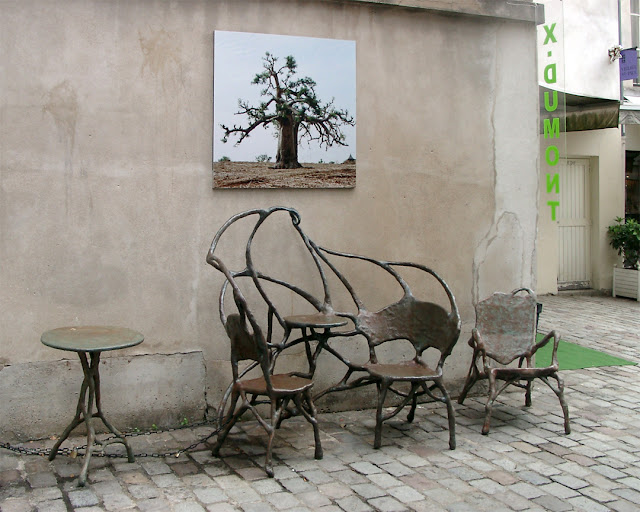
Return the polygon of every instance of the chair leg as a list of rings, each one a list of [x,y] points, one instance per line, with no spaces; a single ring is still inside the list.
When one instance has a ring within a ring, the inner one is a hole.
[[[479,373],[475,364],[475,357],[472,362],[462,391],[458,398],[458,403],[462,405],[467,395],[470,390],[475,384],[478,379],[478,375]]]
[[[217,457],[219,455],[219,451],[226,438],[239,417],[248,409],[243,402],[238,411],[235,410],[239,395],[235,390],[232,394],[229,406],[229,411],[225,418],[224,423],[218,435],[215,443],[212,449],[212,455]]]
[[[272,447],[276,431],[276,428],[279,423],[281,400],[277,399],[271,400],[271,423],[263,425],[268,434],[268,439],[265,460],[265,471],[269,478],[273,478],[274,474],[272,462]]]
[[[484,424],[482,430],[482,434],[487,435],[490,429],[490,424],[493,404],[497,396],[496,380],[495,373],[490,371],[488,375],[489,385],[489,396],[485,408],[485,419]]]
[[[548,381],[547,378],[541,378],[554,392],[558,398],[563,411],[564,421],[564,430],[567,435],[571,433],[569,417],[569,413],[568,406],[564,398],[564,386],[563,381],[560,376],[556,373],[550,376],[556,380],[558,387],[557,391]]]
[[[414,384],[412,384],[410,393],[412,397],[412,401],[410,410],[407,417],[407,422],[412,423],[414,419],[415,415],[415,411],[417,406],[417,393],[416,393],[419,386],[420,385]]]
[[[381,441],[383,418],[383,414],[384,400],[385,400],[389,384],[386,380],[381,380],[383,381],[378,382],[378,402],[376,416],[376,421],[374,441],[374,449],[378,449],[381,445]]]
[[[527,382],[525,396],[525,406],[529,408],[532,404],[531,396],[532,390],[532,386],[533,382],[532,380],[528,380]]]
[[[433,382],[442,394],[443,400],[447,407],[449,430],[449,446],[451,450],[455,450],[456,446],[456,439],[455,432],[456,428],[455,417],[455,410],[452,403],[449,395],[443,383],[439,380]]]
[[[306,390],[304,393],[304,399],[309,409],[309,412],[304,408],[299,395],[295,396],[296,403],[299,409],[312,426],[314,433],[315,451],[314,458],[319,460],[323,458],[323,452],[320,439],[319,427],[317,420],[317,411],[312,399],[310,390]]]

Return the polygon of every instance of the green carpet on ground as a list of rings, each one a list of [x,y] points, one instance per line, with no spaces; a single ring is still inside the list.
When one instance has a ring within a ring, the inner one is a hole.
[[[560,370],[580,369],[584,368],[608,366],[637,365],[637,363],[596,350],[561,340],[560,339],[557,356]],[[536,352],[535,359],[535,365],[539,368],[549,366],[551,362],[553,343],[551,339],[547,344]],[[537,340],[539,341],[545,337],[541,334],[537,334]]]

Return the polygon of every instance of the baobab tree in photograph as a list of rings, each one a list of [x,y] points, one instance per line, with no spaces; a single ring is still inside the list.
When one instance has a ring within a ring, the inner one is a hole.
[[[335,144],[346,146],[345,137],[340,128],[345,125],[352,126],[356,123],[347,110],[341,110],[333,106],[333,99],[324,105],[317,96],[315,90],[317,84],[311,77],[296,78],[297,63],[292,55],[286,57],[284,64],[279,65],[278,58],[267,51],[263,60],[263,71],[255,75],[252,84],[265,87],[261,90],[261,95],[265,100],[255,107],[239,98],[237,115],[247,116],[247,126],[235,126],[231,127],[221,124],[224,134],[222,141],[226,143],[231,137],[237,137],[236,145],[240,145],[257,127],[276,126],[278,137],[278,143],[274,169],[292,169],[302,167],[298,160],[298,144],[304,140],[311,142],[315,141],[322,147],[328,148]]]

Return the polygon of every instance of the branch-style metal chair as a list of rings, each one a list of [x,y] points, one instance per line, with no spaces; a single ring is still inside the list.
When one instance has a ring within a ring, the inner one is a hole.
[[[383,261],[328,249],[313,242],[302,229],[300,215],[295,209],[284,207],[248,210],[231,218],[220,228],[212,243],[207,261],[217,268],[214,254],[224,232],[236,222],[249,217],[258,217],[245,247],[246,268],[228,273],[233,277],[249,277],[267,305],[269,312],[269,326],[276,321],[285,332],[281,343],[271,342],[271,326],[267,334],[268,342],[274,349],[274,360],[283,348],[304,342],[309,364],[309,372],[298,376],[313,378],[318,357],[324,351],[329,352],[347,368],[344,377],[336,384],[315,395],[314,401],[329,393],[375,384],[378,389],[378,399],[374,445],[377,449],[381,444],[382,423],[395,416],[406,406],[411,404],[407,420],[413,421],[418,398],[424,395],[447,405],[451,449],[455,448],[455,414],[450,397],[443,383],[443,366],[459,337],[461,321],[454,296],[446,282],[432,269],[415,263]],[[278,212],[288,213],[293,227],[300,237],[318,272],[321,281],[324,297],[320,299],[297,286],[257,269],[253,259],[252,243],[258,230],[271,215]],[[343,272],[338,267],[339,260],[357,260],[387,272],[402,289],[402,298],[377,311],[369,310]],[[282,318],[263,284],[267,282],[285,287],[314,308],[318,314]],[[447,299],[448,310],[436,303],[418,300],[401,274],[401,269],[421,272],[435,279]],[[380,344],[407,339],[413,346],[414,357],[406,361],[385,364],[379,362],[376,349]],[[328,341],[338,338],[350,338],[363,335],[368,342],[369,360],[364,364],[353,363],[339,349],[339,344],[333,346]],[[335,311],[332,301],[332,293],[328,278],[332,273],[354,302],[353,311]],[[384,414],[384,405],[389,391],[399,396],[399,403],[390,414]],[[434,368],[429,367],[423,359],[423,354],[431,349],[439,351],[439,359]],[[290,336],[294,329],[302,329],[302,335],[296,339]],[[340,331],[330,329],[348,323],[354,326]],[[231,394],[229,389],[223,399],[223,405]]]
[[[369,361],[363,365],[354,364],[329,345],[325,348],[348,367],[340,383],[321,392],[316,398],[337,391],[352,389],[375,383],[378,390],[374,444],[375,449],[381,447],[383,423],[394,417],[410,404],[407,422],[413,422],[419,397],[426,395],[436,401],[444,403],[447,407],[449,431],[449,446],[452,450],[456,448],[455,429],[455,411],[443,381],[443,366],[459,338],[461,322],[455,298],[446,282],[433,270],[425,266],[409,262],[392,262],[344,253],[317,246],[311,243],[318,255],[335,273],[349,292],[358,310],[355,314],[339,313],[351,319],[355,327],[353,331],[336,334],[343,336],[363,335],[366,339],[369,347]],[[337,268],[329,257],[354,259],[369,263],[388,272],[402,289],[403,295],[399,300],[377,311],[369,310],[342,273]],[[401,268],[419,270],[434,278],[444,292],[449,303],[449,310],[436,303],[419,300],[413,294],[409,285],[399,272]],[[375,349],[384,343],[408,340],[414,348],[413,358],[398,362],[380,363]],[[439,359],[434,369],[423,360],[423,354],[431,349],[439,351]],[[384,413],[385,403],[389,391],[400,398],[390,413]],[[408,390],[396,385],[404,382]],[[432,392],[437,389],[439,396]]]
[[[276,430],[292,402],[297,412],[305,417],[313,427],[315,444],[315,458],[320,460],[323,456],[316,413],[311,393],[313,383],[311,379],[302,377],[294,373],[278,374],[274,373],[275,361],[278,350],[275,346],[269,343],[240,289],[235,278],[220,259],[210,254],[207,261],[223,273],[226,279],[222,287],[220,298],[220,311],[221,319],[230,340],[231,352],[231,361],[233,380],[224,398],[219,410],[220,431],[212,451],[214,456],[218,456],[221,447],[236,422],[247,410],[251,411],[268,435],[265,463],[265,471],[270,478],[274,476],[272,461],[272,446]],[[225,314],[225,292],[230,284],[238,313]],[[267,403],[270,407],[270,415],[268,419],[264,419],[256,407]],[[257,367],[261,369],[263,375],[253,378],[246,378],[247,373]],[[243,371],[239,372],[238,363],[244,360],[253,360]],[[271,318],[269,324],[268,336],[271,337]]]
[[[496,293],[476,305],[476,324],[468,344],[473,348],[472,362],[463,390],[457,402],[463,403],[469,391],[478,380],[488,379],[489,385],[488,398],[485,409],[485,418],[482,433],[488,435],[493,405],[496,399],[508,386],[512,385],[525,389],[525,406],[531,406],[532,383],[536,379],[540,379],[552,389],[559,399],[564,417],[564,429],[566,434],[570,433],[569,415],[568,407],[564,398],[564,384],[558,373],[558,363],[557,354],[559,335],[553,330],[536,344],[537,314],[537,301],[534,293],[529,288],[519,288],[510,294]],[[553,339],[553,345],[551,366],[541,368],[532,367],[533,357],[537,350]],[[497,366],[496,363],[508,365],[518,359],[518,367]],[[549,379],[554,379],[558,385],[553,386]]]

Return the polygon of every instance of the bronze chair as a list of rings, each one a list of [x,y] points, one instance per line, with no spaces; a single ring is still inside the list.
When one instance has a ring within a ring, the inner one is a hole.
[[[449,446],[452,450],[456,448],[455,427],[455,412],[443,380],[443,365],[459,338],[461,321],[454,296],[447,284],[436,272],[422,265],[406,262],[387,262],[315,247],[328,263],[328,254],[369,262],[391,274],[404,291],[401,299],[377,311],[370,311],[341,274],[332,266],[349,291],[358,309],[355,315],[343,314],[352,320],[355,326],[354,333],[362,335],[367,339],[369,350],[369,361],[362,366],[354,364],[337,353],[333,352],[349,368],[341,382],[321,394],[346,389],[352,389],[363,385],[376,384],[378,391],[374,445],[376,449],[381,446],[383,423],[394,417],[410,404],[407,422],[413,421],[419,397],[426,395],[436,401],[444,403],[447,408],[449,431]],[[416,299],[409,286],[398,270],[403,267],[422,271],[434,278],[445,293],[449,303],[449,310],[436,303]],[[411,359],[390,363],[380,363],[375,349],[386,342],[398,342],[408,340],[413,347],[414,355]],[[384,414],[385,401],[389,391],[399,397],[399,401],[390,413]],[[423,354],[432,349],[440,353],[434,369],[423,360]],[[350,380],[352,375],[367,372],[364,376]],[[404,383],[408,389],[398,388],[397,383]],[[433,393],[437,388],[439,395]]]
[[[212,451],[214,456],[218,456],[221,447],[236,422],[247,410],[251,411],[269,436],[266,450],[265,471],[270,478],[274,476],[272,461],[272,446],[276,430],[293,401],[297,414],[302,414],[313,426],[315,445],[315,458],[320,460],[323,456],[315,407],[311,394],[312,380],[292,373],[276,374],[274,370],[278,348],[268,342],[239,287],[236,279],[220,259],[210,254],[207,261],[224,274],[226,278],[221,291],[220,302],[220,315],[231,344],[231,361],[233,381],[223,399],[219,410],[220,430]],[[225,291],[230,284],[238,313],[225,314]],[[270,408],[270,417],[265,420],[256,408],[262,404],[268,404]],[[263,375],[253,378],[244,378],[255,367],[260,367]],[[239,372],[238,363],[244,360],[253,360],[243,371]],[[270,317],[268,333],[270,337],[272,320]]]
[[[348,368],[339,382],[316,395],[317,399],[329,393],[375,384],[378,390],[374,444],[376,449],[381,446],[383,423],[394,417],[410,404],[407,422],[413,421],[419,397],[426,395],[432,399],[445,404],[447,408],[449,431],[449,446],[452,450],[456,448],[455,429],[455,412],[443,380],[443,366],[459,338],[461,322],[455,298],[446,282],[432,269],[416,263],[385,261],[337,251],[319,246],[307,239],[318,260],[323,262],[337,277],[347,290],[356,308],[356,313],[342,312],[337,315],[352,320],[355,329],[334,333],[338,337],[365,336],[369,349],[369,361],[363,365],[352,362],[330,345],[325,345],[325,350],[331,353]],[[365,262],[388,273],[402,290],[402,298],[377,311],[370,310],[338,267],[337,261],[343,258]],[[422,272],[432,277],[447,298],[448,310],[438,304],[417,299],[401,273],[402,269]],[[412,359],[390,363],[380,363],[375,349],[385,343],[409,341],[413,347],[414,355]],[[384,405],[389,391],[400,398],[391,412],[384,414]],[[434,369],[423,360],[423,353],[435,350],[440,355]],[[398,387],[397,383],[404,383],[405,387]],[[437,388],[439,395],[433,393]]]
[[[485,418],[482,433],[486,435],[489,431],[493,405],[497,397],[510,385],[525,389],[525,406],[531,406],[532,383],[537,377],[550,387],[559,399],[564,417],[564,429],[566,434],[570,433],[568,408],[564,398],[564,384],[558,373],[558,365],[557,354],[559,335],[554,331],[549,332],[543,339],[536,343],[537,313],[537,303],[534,293],[526,288],[519,288],[510,294],[498,293],[476,304],[476,324],[468,344],[473,348],[472,361],[466,381],[458,402],[462,404],[468,392],[478,380],[489,379],[489,389]],[[542,368],[532,367],[532,359],[537,350],[548,343],[553,338],[552,362],[550,366]],[[518,359],[518,367],[495,366],[495,363],[507,365]],[[550,383],[550,378],[556,380],[557,388]],[[518,295],[523,291],[527,295]],[[499,387],[497,381],[503,382]]]

